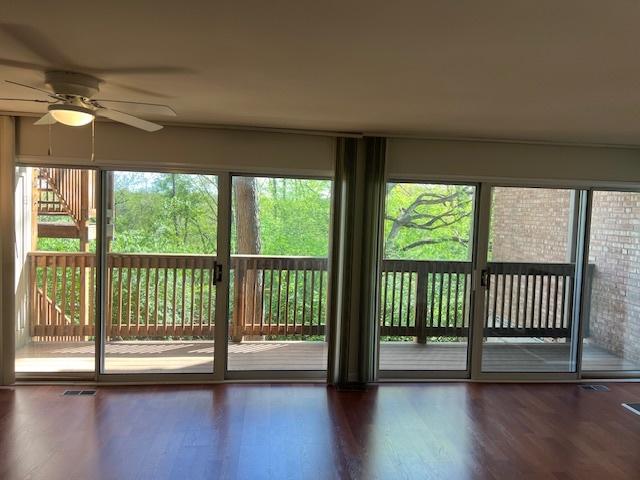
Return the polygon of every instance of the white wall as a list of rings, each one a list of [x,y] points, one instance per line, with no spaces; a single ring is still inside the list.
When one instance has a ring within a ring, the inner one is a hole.
[[[391,138],[387,144],[387,169],[389,178],[402,179],[450,179],[501,180],[523,179],[538,183],[560,183],[589,186],[595,183],[617,183],[640,184],[640,149],[510,143],[471,141],[425,140]]]
[[[149,133],[127,126],[105,122],[97,122],[95,130],[95,163],[91,163],[91,126],[72,128],[55,124],[51,129],[52,156],[48,157],[49,129],[45,126],[34,126],[34,117],[18,117],[16,124],[16,154],[19,161],[76,166],[89,166],[93,165],[126,168],[164,168],[180,170],[226,170],[267,174],[289,174],[329,176],[333,174],[335,151],[335,138],[327,136],[197,127],[167,127],[157,132]]]
[[[32,200],[32,168],[19,167],[16,169],[14,202],[15,214],[15,318],[15,339],[17,348],[27,343],[29,336],[28,312],[29,300],[29,271],[27,254],[31,249],[32,234],[31,230]]]

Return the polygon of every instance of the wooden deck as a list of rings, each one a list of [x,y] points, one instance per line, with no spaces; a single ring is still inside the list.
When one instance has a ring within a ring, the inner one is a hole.
[[[213,370],[213,343],[204,341],[200,342],[127,342],[113,342],[106,346],[105,368],[108,373],[207,373]],[[229,370],[325,370],[327,361],[327,345],[323,342],[246,342],[229,344]],[[380,350],[380,364],[382,370],[464,370],[466,365],[466,345],[457,343],[421,344],[406,342],[382,342]],[[491,343],[485,346],[484,369],[490,371],[565,371],[570,347],[565,344]],[[70,372],[93,371],[94,359],[93,344],[89,342],[34,342],[16,352],[16,372]],[[586,345],[585,350],[584,370],[626,370],[640,367],[593,345]]]

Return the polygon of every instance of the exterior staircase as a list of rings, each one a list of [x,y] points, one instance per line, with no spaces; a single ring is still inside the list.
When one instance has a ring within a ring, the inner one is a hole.
[[[80,238],[81,244],[88,242],[91,233],[89,229],[89,218],[95,215],[95,208],[93,190],[93,178],[94,172],[86,170],[79,170],[52,168],[39,168],[36,173],[34,181],[34,197],[37,203],[37,219],[38,237],[47,238]],[[51,217],[60,217],[60,220],[43,220],[42,216]]]

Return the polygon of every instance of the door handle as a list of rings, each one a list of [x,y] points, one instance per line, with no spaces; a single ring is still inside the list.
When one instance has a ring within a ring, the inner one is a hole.
[[[222,280],[223,271],[222,264],[216,262],[214,266],[214,270],[213,283],[216,284],[222,281]]]
[[[490,277],[489,270],[487,269],[483,269],[480,274],[480,283],[481,287],[483,287],[488,288],[489,286]]]

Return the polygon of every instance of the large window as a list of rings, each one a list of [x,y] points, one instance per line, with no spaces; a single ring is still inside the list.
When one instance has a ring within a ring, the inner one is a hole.
[[[484,340],[481,370],[491,372],[501,371],[524,372],[575,372],[575,361],[573,353],[574,319],[573,305],[576,264],[576,247],[578,239],[579,192],[567,189],[495,187],[492,194],[488,260],[488,284],[484,317]]]
[[[106,188],[114,197],[107,230],[107,288],[104,369],[105,373],[211,373],[213,369],[216,288],[214,280],[217,242],[217,176],[139,172],[113,172],[108,174]]]
[[[407,183],[388,183],[387,188],[384,227],[384,251],[381,296],[379,368],[383,370],[466,370],[471,313],[471,287],[475,186],[465,185]]]
[[[95,186],[96,173],[91,170],[56,168],[44,168],[16,167],[15,187],[16,281],[16,350],[15,369],[17,373],[50,373],[93,372],[95,368],[96,282],[95,227],[96,209]]]
[[[585,291],[586,301],[582,363],[582,370],[609,372],[629,370],[640,371],[640,192],[595,191],[593,195],[589,245],[589,265],[586,277]]]
[[[329,243],[331,184],[329,180],[251,177],[233,178],[232,247],[232,287],[229,330],[228,370],[325,370],[327,363],[326,333]]]

